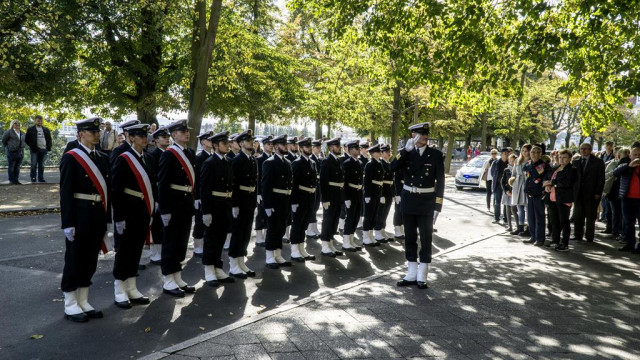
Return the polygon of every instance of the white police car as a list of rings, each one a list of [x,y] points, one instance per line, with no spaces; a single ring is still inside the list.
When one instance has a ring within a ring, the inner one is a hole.
[[[483,179],[483,175],[489,165],[490,155],[481,155],[472,159],[465,165],[457,171],[455,178],[455,185],[458,190],[461,190],[466,187],[477,188],[486,188],[486,179]]]

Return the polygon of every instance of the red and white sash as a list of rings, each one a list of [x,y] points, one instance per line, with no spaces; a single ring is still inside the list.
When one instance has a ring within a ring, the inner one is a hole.
[[[134,155],[129,152],[123,152],[120,156],[124,157],[136,178],[139,187],[145,196],[145,203],[150,217],[152,217],[155,203],[152,191],[151,183],[147,173],[138,159]]]
[[[102,174],[99,170],[96,165],[86,153],[77,148],[68,151],[69,154],[73,156],[76,160],[83,168],[91,180],[101,196],[101,200],[105,214],[108,212],[108,194],[106,182]],[[106,254],[108,251],[103,239],[101,247],[102,251]]]
[[[184,153],[184,151],[174,144],[170,147],[167,150],[174,154],[178,160],[181,164],[183,169],[187,175],[189,179],[191,187],[193,193],[194,181],[194,177],[195,177],[193,168],[190,162]]]

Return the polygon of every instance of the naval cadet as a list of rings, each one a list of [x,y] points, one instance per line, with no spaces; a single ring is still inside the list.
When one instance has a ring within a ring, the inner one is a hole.
[[[161,265],[161,252],[164,235],[164,227],[160,215],[158,203],[156,198],[156,202],[151,229],[150,259],[150,263],[156,265]],[[152,133],[156,147],[150,154],[152,172],[156,174],[155,185],[157,188],[157,178],[159,162],[161,155],[171,145],[170,134],[164,125]]]
[[[258,175],[257,192],[257,208],[258,208],[255,220],[255,230],[256,234],[255,241],[255,245],[259,247],[265,247],[265,234],[267,226],[266,216],[262,200],[260,181],[262,177],[262,167],[265,161],[272,156],[274,147],[272,140],[273,140],[273,135],[269,135],[262,138],[263,153],[257,158]]]
[[[445,183],[444,170],[444,158],[442,152],[427,146],[430,124],[426,122],[409,127],[413,137],[407,141],[405,148],[398,153],[390,165],[390,171],[403,171],[404,178],[403,190],[401,194],[401,206],[405,235],[405,256],[408,262],[408,271],[406,276],[398,282],[398,286],[416,285],[421,289],[428,288],[427,279],[429,268],[432,258],[432,246],[433,226],[442,207]],[[418,230],[420,237],[420,252],[418,255]]]
[[[214,135],[213,131],[208,131],[198,135],[198,137],[202,150],[196,155],[194,167],[194,173],[195,177],[194,182],[194,204],[195,210],[194,225],[192,235],[194,244],[193,253],[194,257],[202,257],[203,251],[203,246],[204,226],[202,222],[202,212],[200,196],[200,170],[203,164],[212,154],[212,144],[209,138]]]
[[[344,202],[341,206],[339,218],[338,223],[338,230],[339,234],[343,234],[344,233],[344,229],[346,217],[346,208]],[[348,147],[349,141],[342,141],[343,149],[342,155],[339,158],[340,163],[342,167],[342,164],[350,157]]]
[[[405,238],[403,225],[402,220],[402,213],[400,204],[401,202],[401,194],[403,189],[404,181],[404,175],[402,171],[391,171],[393,174],[394,200],[394,214],[393,218],[394,232],[394,238],[402,240]]]
[[[306,236],[313,239],[318,239],[320,236],[320,232],[317,225],[317,214],[320,207],[321,200],[320,193],[318,185],[316,185],[315,201],[312,209],[309,215],[309,223],[308,227],[306,231]],[[316,183],[319,184],[319,171],[321,164],[324,159],[324,156],[322,152],[322,140],[312,140],[312,153],[309,158],[316,163],[316,165],[318,176]]]
[[[167,129],[170,133],[174,143],[160,157],[158,173],[158,199],[161,218],[164,228],[164,234],[161,258],[161,267],[163,278],[163,293],[178,297],[184,297],[186,293],[195,293],[195,288],[187,284],[182,278],[182,263],[186,256],[192,220],[194,213],[194,173],[193,164],[195,160],[195,155],[193,150],[187,147],[190,136],[187,120],[179,120],[168,125]]]
[[[384,178],[384,168],[380,161],[381,152],[379,143],[367,149],[367,151],[372,158],[366,163],[364,171],[363,190],[364,203],[363,220],[363,245],[368,247],[377,246],[381,243],[388,242],[384,239],[378,242],[374,237],[373,233],[373,229],[375,225],[376,217],[380,205],[384,205],[386,201],[382,191]]]
[[[257,201],[257,186],[258,176],[257,159],[252,155],[253,145],[252,129],[248,129],[241,133],[236,138],[236,142],[240,145],[241,149],[240,153],[234,157],[231,162],[233,170],[233,177],[232,214],[234,222],[229,251],[229,259],[230,267],[229,274],[234,277],[245,279],[248,277],[255,277],[256,273],[245,265],[245,258],[249,255],[247,251],[251,236],[253,222]]]
[[[320,169],[320,183],[321,199],[323,210],[323,214],[321,234],[322,255],[330,257],[342,256],[343,252],[336,249],[333,243],[334,239],[333,237],[337,230],[341,208],[344,204],[344,173],[339,158],[341,151],[340,138],[333,138],[325,142],[330,153],[323,162]]]
[[[143,248],[150,235],[150,227],[157,197],[157,186],[155,175],[151,172],[153,159],[144,149],[147,145],[149,124],[140,124],[127,127],[128,132],[130,148],[118,156],[112,166],[112,188],[113,218],[115,230],[120,237],[120,246],[116,252],[113,271],[114,281],[115,305],[121,308],[128,309],[134,304],[149,304],[150,300],[137,289],[136,280],[137,271]]]
[[[308,254],[305,248],[305,232],[308,227],[310,219],[310,214],[314,209],[316,197],[315,195],[318,181],[318,171],[317,164],[310,157],[312,153],[312,145],[311,138],[301,138],[298,140],[297,144],[301,151],[299,156],[292,164],[292,191],[291,198],[292,224],[290,236],[291,248],[291,260],[304,263],[307,260],[316,260],[315,256]]]
[[[362,249],[356,244],[354,237],[355,231],[360,218],[363,200],[363,171],[358,158],[360,152],[358,139],[346,144],[349,157],[343,162],[342,166],[344,173],[344,205],[346,214],[343,234],[342,251],[354,252]]]
[[[287,137],[287,153],[285,154],[285,158],[290,161],[288,162],[291,164],[300,156],[298,143],[298,138],[294,136],[295,137]],[[292,222],[292,217],[290,212],[286,222],[287,226],[283,240],[286,243],[290,242],[290,233]]]
[[[229,134],[228,139],[229,150],[225,155],[227,159],[231,162],[234,157],[241,152],[240,144],[236,140],[238,133],[234,133],[230,135]],[[233,222],[229,222],[227,232],[223,248],[226,252],[229,250],[230,243],[234,225]]]
[[[364,174],[364,169],[367,163],[369,162],[368,153],[367,149],[370,147],[370,143],[367,141],[361,141],[360,144],[360,155],[358,159],[359,159],[363,172]],[[366,207],[363,203],[362,209],[361,207],[362,213],[358,223],[357,227],[358,231],[363,229],[364,213],[364,211]]]
[[[132,120],[126,121],[120,124],[119,127],[123,134],[124,134],[125,140],[122,144],[116,147],[111,151],[110,156],[110,163],[112,167],[116,158],[121,154],[129,149],[131,145],[128,133],[128,129],[130,126],[137,125],[141,123],[139,120],[134,119]]]
[[[266,251],[266,267],[273,269],[291,266],[291,262],[287,261],[281,255],[283,239],[285,234],[286,224],[290,211],[290,197],[292,185],[292,175],[290,162],[285,157],[287,151],[286,149],[287,135],[281,135],[272,139],[275,149],[275,154],[264,162],[262,171],[261,188],[265,211],[267,218]]]
[[[232,222],[232,201],[234,176],[231,162],[225,155],[229,150],[228,140],[229,132],[225,131],[213,135],[209,139],[213,145],[215,153],[203,163],[201,171],[201,195],[203,214],[203,222],[205,226],[204,239],[204,250],[202,260],[204,266],[205,280],[209,286],[216,287],[221,283],[231,283],[235,281],[223,271],[222,252],[227,232]]]
[[[61,289],[64,295],[65,318],[75,322],[86,322],[90,318],[103,318],[103,313],[93,308],[88,301],[89,287],[97,266],[99,252],[102,248],[103,252],[109,250],[105,243],[107,232],[107,223],[111,222],[109,163],[107,156],[94,148],[99,141],[101,118],[92,118],[76,122],[78,145],[63,155],[60,162],[60,190],[61,226],[65,235],[65,260],[61,283]]]
[[[384,174],[383,178],[382,195],[384,199],[384,203],[381,203],[376,214],[376,219],[374,229],[374,240],[379,242],[394,241],[394,238],[387,234],[385,230],[387,220],[391,207],[394,202],[394,173],[389,170],[389,161],[391,157],[391,150],[389,144],[380,145],[381,155],[380,162],[383,166]]]

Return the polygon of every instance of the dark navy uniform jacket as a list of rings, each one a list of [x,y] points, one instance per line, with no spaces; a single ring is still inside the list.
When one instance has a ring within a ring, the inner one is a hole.
[[[317,165],[313,160],[307,159],[303,156],[301,156],[292,163],[292,189],[291,204],[299,204],[304,201],[312,203],[315,201],[315,193],[310,193],[307,191],[299,189],[299,186],[315,189],[317,186]]]
[[[149,218],[145,199],[137,197],[124,193],[125,188],[140,192],[146,197],[146,193],[139,186],[136,176],[129,165],[126,159],[122,156],[118,156],[115,161],[112,167],[112,186],[113,220],[117,222],[134,217],[139,217],[142,225],[148,226],[148,220],[143,222],[142,218]],[[157,184],[155,176],[153,172],[153,160],[150,154],[143,151],[144,162],[142,163],[142,167],[146,172],[150,181],[152,194],[155,200],[157,197]],[[131,146],[126,152],[130,153],[138,159],[141,159]],[[153,202],[151,205],[153,212],[155,204]]]
[[[258,161],[252,156],[247,156],[243,153],[239,153],[231,162],[233,170],[233,207],[250,206],[255,206],[257,195],[256,191],[258,179],[258,169],[257,165]],[[240,189],[239,186],[254,188],[254,192],[250,192]]]
[[[394,173],[389,170],[389,163],[384,160],[380,161],[383,166],[384,173],[383,180],[385,183],[382,189],[382,196],[389,198],[394,196],[395,192],[394,185]]]
[[[363,170],[365,170],[364,169],[366,165],[370,160],[366,157],[362,155],[359,155],[358,159]]]
[[[271,155],[269,155],[265,152],[263,152],[257,159],[257,178],[258,180],[257,185],[258,195],[261,195],[262,192],[260,183],[262,178],[262,168],[265,161],[271,157]]]
[[[378,198],[383,197],[382,186],[373,183],[373,181],[379,182],[381,183],[384,179],[384,170],[383,166],[380,161],[374,160],[376,159],[372,159],[366,163],[364,170],[364,179],[363,183],[364,193],[364,197]]]
[[[441,211],[444,193],[445,182],[444,171],[444,157],[441,151],[431,148],[427,146],[421,156],[417,148],[410,151],[405,149],[401,149],[389,166],[391,171],[401,171],[404,179],[404,185],[411,187],[424,188],[434,188],[435,191],[427,194],[412,193],[404,189],[401,194],[401,206],[403,213],[419,215],[425,214],[430,206],[430,202],[435,201],[434,211]]]
[[[65,153],[62,157],[60,163],[60,194],[61,216],[61,229],[75,227],[77,233],[102,234],[107,230],[106,224],[111,222],[111,197],[108,195],[107,212],[100,201],[91,201],[74,198],[74,193],[78,193],[91,195],[100,193],[85,170],[71,154]],[[108,193],[110,194],[110,169],[108,157],[105,154],[94,150],[95,156],[94,162],[102,175],[106,183]],[[79,145],[76,147],[88,155],[83,146]]]
[[[186,212],[189,214],[194,214],[194,194],[170,188],[171,184],[182,186],[192,186],[187,174],[183,168],[180,162],[170,150],[167,150],[162,153],[158,166],[158,200],[160,208],[160,214],[169,214],[175,212]],[[183,152],[188,160],[193,165],[195,158],[194,151],[188,148],[184,148]]]
[[[363,182],[363,171],[361,165],[359,161],[350,156],[343,162],[344,180],[344,188],[345,200],[349,200],[360,199],[357,201],[361,201],[362,191],[362,187],[360,190],[348,185],[351,184],[362,186]]]
[[[194,199],[200,199],[200,173],[202,165],[211,155],[203,150],[196,155],[194,167],[194,173],[195,177],[194,182]]]
[[[294,154],[290,152],[288,152],[285,156],[286,159],[289,160],[290,163],[292,163],[299,157]]]
[[[290,161],[275,154],[263,163],[261,186],[262,196],[265,210],[266,209],[276,208],[274,204],[280,194],[273,192],[274,187],[283,190],[292,190],[292,174]]]
[[[336,158],[333,154],[329,154],[323,162],[320,169],[320,189],[322,202],[330,202],[333,204],[341,204],[344,200],[344,191],[338,187],[329,185],[329,182],[336,183],[340,183],[344,184],[344,175],[340,160]]]
[[[116,158],[121,154],[127,151],[131,148],[131,145],[125,141],[120,145],[112,149],[109,160],[112,167],[115,162]]]
[[[200,172],[201,182],[200,191],[202,210],[203,214],[212,214],[216,201],[227,201],[231,206],[231,198],[226,198],[212,195],[213,191],[224,193],[228,193],[233,191],[234,174],[231,162],[224,156],[222,160],[218,154],[213,153],[203,164]]]

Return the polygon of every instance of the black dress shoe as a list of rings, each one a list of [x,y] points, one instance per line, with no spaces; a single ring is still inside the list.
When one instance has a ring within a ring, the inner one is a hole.
[[[363,243],[363,246],[366,247],[374,247],[379,246],[375,244],[377,243]]]
[[[265,242],[256,242],[255,245],[257,247],[263,247],[263,249],[266,245]]]
[[[88,322],[89,318],[85,313],[76,314],[72,315],[69,315],[65,313],[64,318],[73,322],[84,323],[84,322]]]
[[[535,243],[535,240],[529,239],[521,241],[525,244],[531,244]]]
[[[390,238],[384,239],[388,242],[395,242],[396,240],[392,237]]]
[[[195,293],[196,290],[195,287],[187,285],[179,288],[186,293],[191,293],[189,294]]]
[[[114,301],[115,305],[120,308],[124,309],[128,309],[132,308],[130,301],[121,301],[123,302]]]
[[[544,242],[536,242],[535,241],[534,246],[542,247],[544,244]]]
[[[312,261],[316,260],[316,256],[314,255],[309,255],[303,258],[308,261]]]
[[[290,267],[294,265],[289,261],[286,261],[282,263],[278,263],[279,266],[282,267]]]
[[[256,272],[251,270],[249,271],[247,271],[246,274],[248,277],[254,277],[256,276]]]
[[[161,265],[161,260],[150,260],[150,264],[157,265]]]
[[[163,293],[177,297],[181,297],[179,298],[185,297],[185,292],[179,288],[174,289],[170,290],[166,289],[163,288]]]
[[[138,266],[138,270],[144,270],[146,269],[146,265],[142,264],[139,264]]]
[[[265,266],[270,269],[279,269],[280,267],[278,263],[266,263]]]
[[[326,256],[328,257],[335,258],[336,256],[336,254],[332,252],[327,253],[323,252],[321,252],[322,256]]]
[[[299,263],[303,263],[307,260],[303,257],[291,257],[291,260]]]
[[[389,242],[385,239],[377,239],[375,240],[379,243],[380,243],[384,244]]]
[[[374,246],[376,246],[377,247],[383,245],[379,242],[377,240],[374,244]]]
[[[428,289],[428,284],[425,282],[417,281],[417,288],[420,289]]]
[[[357,251],[356,248],[348,248],[342,247],[342,250],[345,252],[355,252]]]
[[[344,253],[341,251],[336,251],[334,252],[336,256],[344,256]]]
[[[206,281],[206,284],[211,287],[215,287],[213,288],[219,287],[220,284],[219,284],[218,280],[208,280],[210,281]]]
[[[400,236],[395,236],[396,239],[400,239],[401,240],[405,239],[405,235],[398,235]]]
[[[194,257],[201,258],[203,257],[203,253],[195,253],[194,251],[193,256]]]
[[[235,283],[235,279],[231,277],[225,277],[227,278],[219,279],[217,280],[221,283]]]
[[[146,305],[150,303],[150,301],[149,297],[143,296],[142,297],[133,299],[130,299],[131,304]]]
[[[96,310],[89,310],[91,311],[83,312],[91,319],[96,319],[103,318],[104,316],[102,311]]]
[[[229,275],[235,278],[243,279],[247,279],[248,277],[249,276],[245,273],[237,273],[239,274],[231,273],[230,271]]]
[[[356,249],[354,250],[358,251],[362,251],[362,247],[358,246],[354,248]]]
[[[396,285],[400,287],[410,286],[415,285],[417,285],[417,281],[409,281],[404,279],[400,279],[402,280],[398,281]]]

